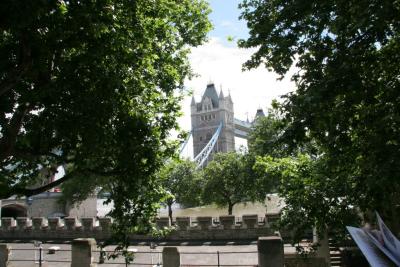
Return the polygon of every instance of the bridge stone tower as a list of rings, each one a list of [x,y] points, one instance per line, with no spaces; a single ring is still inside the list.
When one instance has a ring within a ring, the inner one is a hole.
[[[233,103],[230,94],[226,97],[223,95],[222,89],[218,95],[214,84],[209,82],[200,102],[196,103],[194,97],[192,97],[191,108],[191,118],[193,142],[194,157],[199,154],[209,141],[222,121],[222,128],[216,144],[213,149],[213,153],[218,152],[229,152],[235,150],[235,135],[234,114]]]

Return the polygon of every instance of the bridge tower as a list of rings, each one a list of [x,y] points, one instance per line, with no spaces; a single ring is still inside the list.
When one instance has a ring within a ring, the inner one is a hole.
[[[218,96],[214,83],[209,83],[199,103],[195,101],[194,97],[192,97],[191,108],[191,118],[193,141],[193,145],[194,157],[200,153],[210,140],[222,121],[222,128],[216,144],[213,149],[213,153],[220,152],[229,152],[235,150],[235,135],[234,114],[233,103],[230,94],[226,98],[221,90]]]

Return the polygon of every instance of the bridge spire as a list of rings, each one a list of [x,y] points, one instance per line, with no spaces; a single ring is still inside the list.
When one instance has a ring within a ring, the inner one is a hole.
[[[222,89],[222,85],[221,87],[219,97],[219,99],[224,99],[224,95]]]

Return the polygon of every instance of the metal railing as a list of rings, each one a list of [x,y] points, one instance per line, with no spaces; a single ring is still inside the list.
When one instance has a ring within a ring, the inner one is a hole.
[[[181,262],[181,267],[215,266],[220,267],[231,266],[229,267],[237,266],[246,267],[244,266],[251,267],[258,266],[257,264],[258,260],[257,256],[259,251],[216,251],[214,252],[180,252]],[[228,255],[237,255],[240,254],[250,254],[251,256],[247,258],[247,263],[243,256],[237,257],[232,256],[226,257]],[[195,261],[192,260],[196,255],[198,259]],[[190,258],[185,260],[185,256],[191,256]],[[185,263],[185,262],[190,260],[192,262]],[[210,261],[214,261],[214,263],[210,263]]]
[[[71,257],[72,249],[57,249],[54,254],[48,253],[49,249],[42,246],[31,248],[10,248],[11,254],[9,261],[10,262],[18,263],[16,262],[33,262],[39,266],[39,267],[44,266],[44,263],[71,263]],[[137,266],[162,266],[162,262],[161,251],[143,251],[133,252],[134,258],[133,262],[129,262],[126,258],[120,255],[114,259],[107,257],[115,251],[113,250],[94,250],[92,252],[95,260],[92,262],[100,265],[114,265]],[[149,257],[143,257],[143,255],[147,255],[150,254]],[[103,260],[101,256],[105,256]]]
[[[181,267],[215,266],[220,267],[231,267],[235,266],[248,267],[252,267],[257,266],[257,251],[230,251],[194,252],[180,251]],[[48,253],[49,248],[44,248],[41,243],[39,246],[32,248],[11,248],[11,253],[10,262],[21,262],[20,266],[24,266],[23,262],[35,262],[39,267],[44,266],[44,263],[65,263],[67,267],[70,262],[71,264],[71,249],[57,249],[54,254]],[[114,259],[107,257],[112,254],[115,250],[106,250],[100,249],[92,251],[95,261],[93,262],[99,265],[152,266],[162,266],[162,252],[158,250],[150,251],[141,251],[133,252],[134,258],[132,262],[127,261],[122,255]],[[248,254],[246,260],[243,255]]]

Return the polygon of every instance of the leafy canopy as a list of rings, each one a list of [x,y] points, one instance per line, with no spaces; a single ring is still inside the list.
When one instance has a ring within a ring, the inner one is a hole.
[[[400,171],[398,163],[400,159],[400,111],[398,103],[400,96],[400,22],[400,5],[398,1],[286,1],[243,0],[241,5],[242,11],[242,19],[246,20],[251,33],[248,39],[239,41],[240,46],[246,48],[255,48],[255,52],[246,64],[244,68],[252,68],[263,65],[282,75],[286,74],[291,66],[295,65],[299,71],[291,78],[296,82],[297,90],[287,95],[281,109],[288,125],[283,138],[288,145],[297,145],[312,141],[319,149],[319,155],[323,157],[324,175],[329,186],[309,185],[321,191],[321,196],[313,200],[314,207],[332,193],[336,196],[336,201],[345,199],[348,205],[356,205],[365,216],[370,210],[378,210],[387,221],[391,221],[394,231],[399,231],[399,213]],[[329,222],[328,217],[312,211],[308,206],[303,205],[304,213],[321,224]],[[337,213],[328,208],[329,217],[339,216],[344,219],[348,216],[346,208]],[[306,193],[308,189],[300,186],[292,191]]]
[[[231,152],[227,153],[218,153],[213,155],[213,160],[202,170],[203,186],[203,192],[202,197],[203,203],[208,204],[214,203],[218,206],[223,207],[228,207],[228,214],[231,215],[234,205],[243,202],[251,200],[253,195],[255,182],[247,164],[246,156],[236,152]]]
[[[172,161],[165,165],[161,170],[159,174],[162,184],[165,189],[169,194],[166,200],[166,205],[171,205],[176,202],[185,207],[192,207],[200,204],[201,182],[199,178],[198,172],[196,172],[196,166],[194,162],[187,160],[182,160],[178,161]]]
[[[189,47],[199,45],[204,41],[210,26],[207,16],[209,12],[207,3],[202,0],[186,0],[178,1],[164,0],[146,1],[142,0],[56,1],[20,1],[5,0],[0,3],[0,197],[5,198],[15,194],[28,196],[39,193],[67,181],[72,184],[79,180],[81,190],[69,190],[74,193],[73,198],[80,199],[98,185],[112,193],[108,201],[113,201],[115,207],[110,214],[117,219],[115,224],[121,239],[131,230],[142,231],[141,223],[153,215],[162,191],[154,175],[155,171],[176,148],[165,140],[170,130],[177,127],[176,118],[180,113],[178,102],[182,94],[174,89],[182,88],[184,79],[191,75],[187,57]],[[38,180],[39,172],[45,169],[48,176],[52,176],[59,165],[65,166],[66,174],[61,180],[40,186],[43,182]]]

